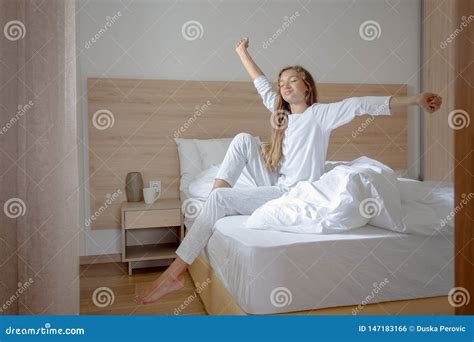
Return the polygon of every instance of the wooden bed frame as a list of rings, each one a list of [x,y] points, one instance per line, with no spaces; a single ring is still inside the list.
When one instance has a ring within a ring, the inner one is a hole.
[[[162,198],[179,198],[179,162],[177,148],[173,140],[177,131],[180,138],[204,139],[230,137],[240,132],[248,132],[265,140],[270,134],[269,115],[251,82],[115,79],[89,78],[88,83],[89,140],[91,213],[102,206],[106,195],[121,189],[125,201],[124,179],[128,171],[141,171],[145,180],[158,179],[162,181]],[[398,109],[393,116],[362,116],[339,128],[332,133],[327,156],[327,160],[350,160],[363,155],[379,160],[396,170],[407,169],[407,109]],[[200,294],[208,313],[215,315],[245,315],[210,267],[204,252],[189,268],[194,283],[201,283],[210,278],[211,282]],[[381,303],[366,305],[360,314],[452,314],[455,310],[447,303],[447,296]],[[328,84],[318,83],[319,102],[335,102],[347,97],[358,96],[407,95],[406,84]],[[93,222],[93,229],[120,227],[120,198],[107,208],[105,213]],[[352,306],[294,312],[289,314],[327,315],[352,313]],[[93,116],[104,112],[112,116],[113,121],[106,129],[98,128]],[[190,117],[199,110],[197,121],[190,122]]]

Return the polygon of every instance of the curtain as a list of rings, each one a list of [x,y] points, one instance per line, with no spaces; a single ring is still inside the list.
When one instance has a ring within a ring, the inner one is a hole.
[[[73,0],[0,0],[0,78],[0,221],[0,314],[42,315],[67,314],[79,314],[79,240],[81,229],[79,223],[79,149],[77,137],[76,110],[75,5]]]

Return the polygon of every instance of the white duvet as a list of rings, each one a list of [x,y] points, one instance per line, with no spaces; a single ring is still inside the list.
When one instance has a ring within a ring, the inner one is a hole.
[[[277,230],[298,233],[339,233],[361,227],[367,224],[398,232],[425,235],[452,231],[452,221],[447,219],[452,208],[452,186],[445,185],[437,187],[430,183],[411,181],[401,182],[392,169],[382,163],[367,157],[360,157],[344,165],[340,165],[322,175],[320,179],[314,182],[302,181],[279,198],[268,202],[259,208],[247,219],[245,226],[249,228]]]
[[[431,181],[421,181],[399,178],[391,168],[382,163],[367,157],[360,157],[350,162],[338,163],[321,176],[319,180],[312,183],[305,181],[300,182],[281,197],[268,202],[256,210],[247,220],[245,224],[246,228],[274,230],[298,233],[340,233],[369,224],[373,226],[403,233],[422,235],[429,235],[442,232],[452,234],[453,230],[452,214],[454,203],[454,191],[452,183],[442,183]],[[189,191],[192,197],[206,200],[220,165],[215,165],[196,176],[189,186]],[[256,186],[245,168],[235,187],[251,187]]]

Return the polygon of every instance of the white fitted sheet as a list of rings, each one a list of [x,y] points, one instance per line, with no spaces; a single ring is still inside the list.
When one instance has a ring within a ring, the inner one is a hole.
[[[438,235],[429,237],[401,234],[369,226],[362,227],[349,233],[339,234],[296,234],[284,232],[255,230],[240,227],[247,216],[229,216],[219,220],[206,248],[206,255],[212,268],[242,309],[249,314],[269,314],[359,304],[365,301],[369,304],[378,302],[446,295],[454,285],[453,255],[454,251],[452,236]],[[278,301],[277,292],[287,292],[288,305],[283,305],[285,295],[281,296],[282,301]]]

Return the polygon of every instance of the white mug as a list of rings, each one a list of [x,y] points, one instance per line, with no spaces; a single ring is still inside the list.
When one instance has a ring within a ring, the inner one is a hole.
[[[143,192],[144,200],[146,204],[152,204],[155,202],[157,195],[155,188],[143,188]]]

